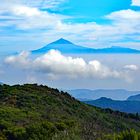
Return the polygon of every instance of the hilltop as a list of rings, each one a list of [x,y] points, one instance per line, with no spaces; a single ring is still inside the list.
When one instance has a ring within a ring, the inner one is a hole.
[[[12,86],[6,85],[0,85],[0,139],[5,140],[53,140],[51,139],[58,140],[94,140],[100,137],[105,134],[112,134],[115,132],[119,132],[123,130],[132,129],[136,129],[134,130],[140,131],[140,118],[138,115],[122,113],[118,111],[113,111],[109,109],[102,109],[95,107],[90,106],[83,103],[70,96],[68,93],[61,91],[61,92],[57,89],[53,89],[46,86],[41,85],[39,86],[35,84],[26,84],[24,85],[16,85]]]

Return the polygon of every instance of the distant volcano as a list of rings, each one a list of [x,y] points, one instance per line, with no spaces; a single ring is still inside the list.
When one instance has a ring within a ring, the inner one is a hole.
[[[31,51],[33,52],[31,53],[38,54],[46,53],[50,50],[53,49],[58,50],[63,53],[94,53],[111,54],[116,53],[121,54],[123,53],[126,54],[124,53],[128,54],[126,53],[133,54],[140,54],[140,50],[139,50],[128,48],[123,47],[115,46],[109,48],[105,48],[97,49],[85,47],[76,45],[73,43],[65,39],[61,38],[60,39],[53,42],[39,49]]]
[[[52,49],[58,50],[62,52],[63,53],[88,53],[93,51],[93,49],[80,46],[76,45],[73,43],[69,41],[62,38],[45,46],[44,47],[37,50],[31,51],[34,53],[45,53]]]

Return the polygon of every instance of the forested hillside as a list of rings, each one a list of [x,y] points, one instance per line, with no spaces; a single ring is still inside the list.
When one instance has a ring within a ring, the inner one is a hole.
[[[117,110],[123,112],[132,113],[136,113],[134,114],[139,113],[140,113],[140,101],[136,100],[138,101],[134,100],[135,101],[131,100],[120,101],[118,100],[114,100],[107,98],[103,97],[101,98],[96,100],[86,101],[82,101],[90,105],[92,105],[98,107],[105,108],[109,108],[113,110]]]
[[[134,129],[136,131],[140,131],[140,119],[138,115],[122,113],[117,111],[115,112],[109,109],[102,109],[90,106],[80,102],[76,100],[67,93],[63,92],[59,92],[57,89],[53,89],[46,86],[41,85],[39,86],[35,84],[31,85],[27,84],[25,85],[18,85],[12,86],[4,85],[0,85],[0,140],[95,140],[109,134],[110,135],[117,133],[124,130]]]

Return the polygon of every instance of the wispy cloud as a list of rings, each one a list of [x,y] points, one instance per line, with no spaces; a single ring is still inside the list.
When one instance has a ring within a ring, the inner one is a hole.
[[[2,3],[0,7],[0,10],[5,10],[7,9],[8,11],[8,8],[13,6],[14,5],[24,5],[30,7],[36,7],[40,9],[43,8],[48,8],[46,9],[52,8],[50,9],[55,8],[56,8],[60,5],[58,4],[61,4],[67,1],[68,0],[29,0],[31,1],[25,0],[9,0],[11,1],[7,0],[2,1],[4,0],[0,0],[1,4]],[[5,7],[10,6],[7,8]]]
[[[24,5],[13,5],[7,10],[9,11],[1,11],[4,13],[1,16],[2,22],[5,23],[0,25],[3,26],[14,26],[18,29],[26,30],[31,29],[39,29],[43,28],[48,29],[54,29],[61,24],[62,20],[66,18],[65,16],[57,14],[50,13],[46,11],[42,11],[39,9],[35,7],[31,7]],[[8,19],[6,20],[3,19]]]
[[[140,6],[140,1],[138,0],[132,0],[132,6]]]
[[[126,20],[130,20],[129,21],[133,19],[134,20],[139,20],[140,18],[140,12],[138,11],[136,11],[129,9],[125,10],[122,10],[114,12],[106,16],[107,18],[112,20],[120,22],[124,21],[127,22]],[[134,22],[133,20],[132,22]]]

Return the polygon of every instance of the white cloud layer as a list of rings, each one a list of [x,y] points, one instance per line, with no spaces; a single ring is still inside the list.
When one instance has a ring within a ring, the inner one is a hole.
[[[126,70],[114,70],[110,68],[104,64],[97,60],[94,60],[87,62],[82,58],[74,58],[69,56],[65,56],[60,53],[59,51],[55,50],[50,50],[49,52],[45,54],[34,59],[29,59],[29,53],[22,52],[21,54],[13,56],[10,56],[5,59],[5,63],[13,66],[18,67],[22,69],[27,69],[33,71],[37,71],[43,73],[49,77],[54,78],[52,79],[65,77],[72,78],[81,78],[79,77],[86,78],[95,78],[99,79],[106,78],[113,78],[124,79],[128,81],[132,80],[131,79],[128,74],[128,73],[127,69],[136,70],[136,66],[132,65],[128,66],[124,66]]]
[[[22,52],[18,55],[14,56],[10,56],[5,59],[5,62],[11,64],[11,65],[20,67],[24,68],[28,68],[30,64],[30,61],[28,57],[30,53],[28,52]]]

